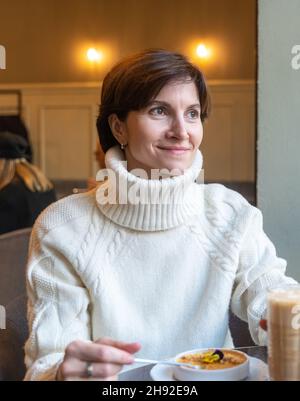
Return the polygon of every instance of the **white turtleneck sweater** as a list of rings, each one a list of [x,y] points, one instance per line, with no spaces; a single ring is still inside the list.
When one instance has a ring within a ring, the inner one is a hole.
[[[275,248],[263,231],[261,213],[237,193],[219,184],[206,185],[195,182],[202,167],[202,155],[198,152],[192,166],[181,176],[159,180],[142,179],[128,172],[122,163],[123,153],[116,147],[106,153],[106,166],[115,172],[117,180],[109,179],[96,190],[65,198],[48,207],[37,220],[32,235],[27,273],[29,337],[25,347],[27,371],[25,380],[53,380],[67,345],[75,339],[95,340],[105,336],[128,342],[139,341],[143,347],[135,356],[156,359],[169,358],[180,352],[195,348],[232,346],[228,325],[228,312],[230,308],[239,317],[248,322],[253,339],[258,344],[264,341],[258,322],[266,309],[266,290],[279,284],[295,282],[284,275],[286,262],[276,256]],[[133,195],[150,194],[151,204],[144,204],[131,200]],[[102,195],[113,190],[119,199],[118,204],[110,204]],[[119,200],[126,194],[130,195],[127,204]],[[169,203],[165,202],[167,189]],[[127,184],[127,190],[121,189]]]

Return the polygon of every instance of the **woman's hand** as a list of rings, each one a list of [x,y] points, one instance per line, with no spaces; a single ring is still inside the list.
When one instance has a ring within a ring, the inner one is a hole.
[[[122,368],[124,364],[131,364],[134,360],[133,354],[138,351],[141,347],[139,343],[129,343],[117,341],[109,338],[102,338],[94,342],[82,341],[78,340],[70,343],[66,349],[64,359],[58,369],[56,378],[59,380],[65,380],[76,377],[85,378],[91,377],[100,379],[101,380],[117,380],[117,375]]]
[[[263,319],[261,319],[259,324],[262,329],[266,331],[267,331],[267,320]]]

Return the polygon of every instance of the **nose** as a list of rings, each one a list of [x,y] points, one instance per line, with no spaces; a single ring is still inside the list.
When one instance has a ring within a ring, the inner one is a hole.
[[[175,116],[172,120],[170,128],[168,131],[168,137],[171,138],[175,138],[180,140],[187,139],[189,136],[185,120],[182,116]]]

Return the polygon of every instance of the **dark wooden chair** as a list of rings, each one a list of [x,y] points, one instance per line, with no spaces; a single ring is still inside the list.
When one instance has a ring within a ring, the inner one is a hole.
[[[5,306],[14,299],[26,292],[25,285],[25,271],[27,260],[29,240],[32,228],[26,228],[0,235],[0,304]]]
[[[27,228],[0,235],[0,305],[5,308],[5,321],[6,325],[5,329],[0,329],[0,380],[22,380],[25,374],[24,355],[23,347],[28,334],[26,314],[25,273],[28,251],[29,240],[31,232],[31,228]]]
[[[26,302],[27,298],[25,294],[23,294],[15,299],[6,306],[6,326],[5,330],[0,330],[0,381],[19,381],[24,378],[26,369],[24,362],[24,344],[28,337],[28,329],[26,315]]]
[[[253,341],[249,331],[248,324],[240,319],[231,312],[230,311],[229,321],[229,325],[235,348],[236,347],[244,347],[256,345]]]

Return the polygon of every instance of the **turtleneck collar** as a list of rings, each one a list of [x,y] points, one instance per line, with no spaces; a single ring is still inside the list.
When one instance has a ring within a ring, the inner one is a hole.
[[[106,167],[109,173],[108,178],[103,184],[99,186],[96,192],[96,197],[98,206],[104,215],[117,224],[131,229],[143,231],[154,231],[170,229],[180,225],[184,223],[199,211],[202,207],[202,186],[195,182],[200,175],[203,160],[201,152],[197,150],[195,158],[191,167],[185,170],[184,174],[176,176],[160,179],[150,179],[142,178],[128,171],[126,167],[126,163],[124,154],[117,145],[107,151],[105,158]]]

